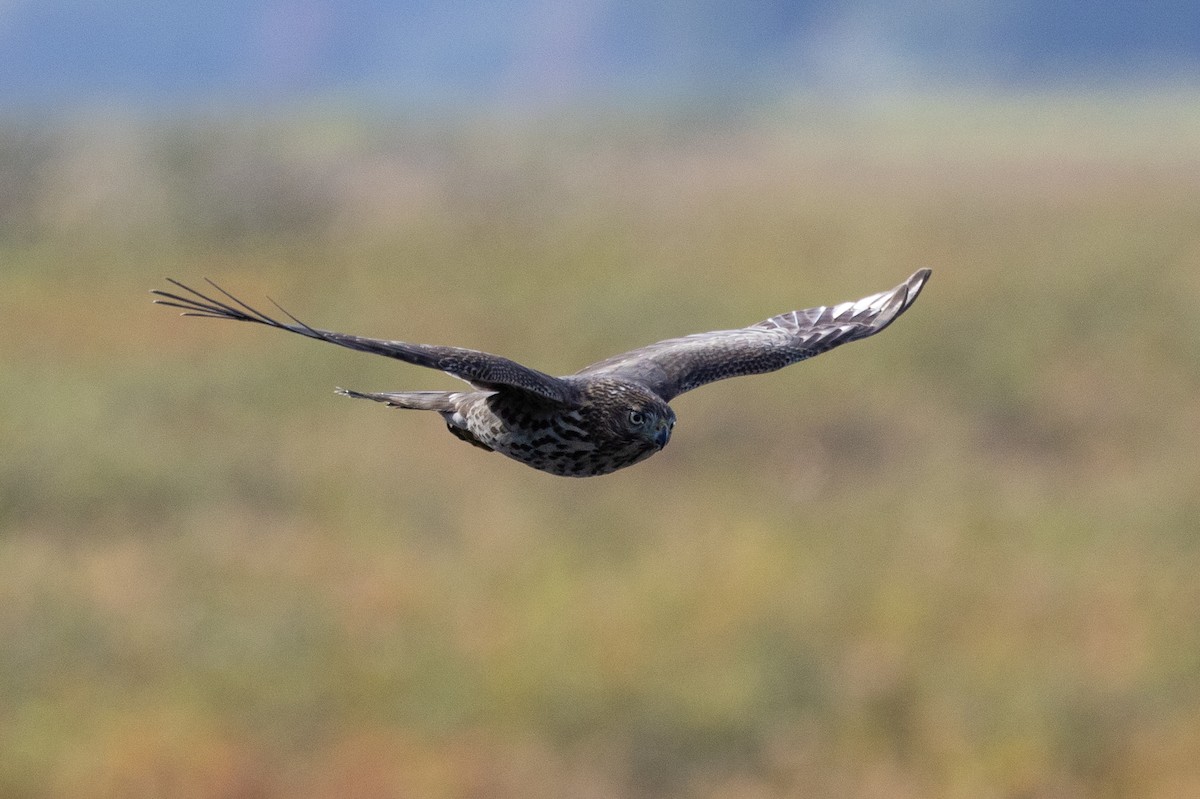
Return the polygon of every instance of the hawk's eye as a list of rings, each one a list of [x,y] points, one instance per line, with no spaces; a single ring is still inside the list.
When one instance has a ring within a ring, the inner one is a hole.
[[[645,416],[642,412],[635,410],[629,412],[629,421],[632,426],[639,427],[643,425],[645,421]]]

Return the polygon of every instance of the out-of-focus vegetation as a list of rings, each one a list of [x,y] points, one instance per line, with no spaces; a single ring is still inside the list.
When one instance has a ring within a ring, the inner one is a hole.
[[[1048,99],[990,104],[941,103],[854,112],[807,104],[727,121],[491,118],[428,125],[325,111],[263,122],[241,117],[158,122],[97,116],[0,131],[0,794],[13,797],[522,797],[757,799],[792,797],[1191,797],[1200,793],[1200,102],[1178,96],[1113,104]],[[774,375],[718,383],[675,401],[681,424],[663,455],[611,477],[577,481],[546,476],[453,440],[435,417],[336,398],[333,386],[394,389],[455,386],[445,376],[248,326],[177,318],[145,294],[169,274],[192,282],[209,275],[252,301],[268,293],[310,323],[365,334],[477,346],[559,373],[660,337],[745,324],[790,308],[849,299],[889,287],[921,265],[935,269],[925,297],[886,334]]]

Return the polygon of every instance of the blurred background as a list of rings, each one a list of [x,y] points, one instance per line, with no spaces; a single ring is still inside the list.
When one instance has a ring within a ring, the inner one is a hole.
[[[465,3],[281,0],[208,3],[8,0],[0,4],[0,659],[0,795],[25,799],[72,797],[643,799],[1194,797],[1200,791],[1200,7],[1193,3],[909,2]],[[659,338],[750,323],[785,310],[852,299],[890,287],[923,265],[935,270],[921,302],[884,335],[772,375],[722,382],[679,398],[673,445],[652,460],[604,479],[555,479],[455,441],[436,418],[334,397],[334,386],[384,390],[454,387],[446,376],[251,327],[182,318],[151,304],[147,289],[212,277],[252,302],[269,294],[311,324],[367,335],[479,347],[557,374]]]

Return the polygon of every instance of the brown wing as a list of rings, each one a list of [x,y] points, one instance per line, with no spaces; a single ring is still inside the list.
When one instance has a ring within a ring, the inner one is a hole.
[[[521,392],[538,400],[564,406],[577,406],[577,389],[569,382],[527,367],[506,358],[470,349],[375,339],[313,328],[276,305],[294,324],[284,323],[256,310],[210,281],[210,285],[225,298],[218,300],[168,277],[169,282],[187,294],[181,294],[158,290],[151,291],[160,298],[156,303],[182,309],[185,315],[251,322],[284,330],[351,349],[386,356],[417,365],[440,370],[466,381],[479,389]]]
[[[824,352],[837,346],[878,333],[912,305],[931,273],[929,269],[921,269],[895,288],[856,301],[789,312],[741,329],[716,331],[661,341],[599,362],[584,368],[579,374],[612,376],[635,381],[645,385],[667,401],[682,393],[708,383],[727,378],[773,371]]]

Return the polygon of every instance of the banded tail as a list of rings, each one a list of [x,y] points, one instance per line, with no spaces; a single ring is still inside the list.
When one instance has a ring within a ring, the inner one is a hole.
[[[338,387],[334,393],[353,398],[373,400],[397,408],[436,411],[446,413],[452,413],[457,410],[456,400],[462,396],[462,392],[430,391],[388,392],[374,393],[357,391]]]

